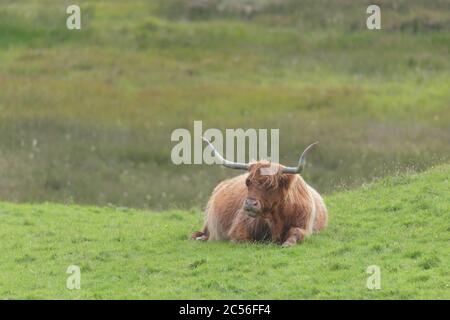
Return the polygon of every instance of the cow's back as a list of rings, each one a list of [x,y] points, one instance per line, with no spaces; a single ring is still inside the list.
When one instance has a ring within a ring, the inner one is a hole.
[[[313,226],[313,232],[318,232],[323,229],[327,226],[328,216],[327,209],[324,202],[323,198],[321,196],[315,189],[308,185],[308,188],[311,195],[313,199],[315,207],[315,220]]]

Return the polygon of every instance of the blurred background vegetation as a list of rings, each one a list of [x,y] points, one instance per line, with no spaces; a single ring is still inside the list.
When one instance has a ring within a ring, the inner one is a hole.
[[[422,170],[434,164],[448,161],[450,156],[450,0],[389,0],[383,1],[325,0],[100,0],[78,0],[82,14],[82,31],[66,30],[66,7],[76,2],[49,0],[0,0],[0,200],[23,202],[49,201],[162,209],[170,207],[203,207],[213,187],[220,181],[237,173],[217,166],[197,165],[176,166],[171,163],[171,131],[177,128],[193,129],[193,120],[203,120],[203,128],[280,128],[280,162],[289,165],[296,163],[299,154],[308,143],[319,140],[321,144],[310,154],[305,178],[322,193],[331,193],[342,189],[353,188],[382,176],[406,170]],[[381,6],[382,31],[369,31],[366,27],[366,8],[370,3]]]

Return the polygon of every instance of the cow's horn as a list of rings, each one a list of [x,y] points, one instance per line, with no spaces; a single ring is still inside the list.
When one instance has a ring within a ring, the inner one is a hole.
[[[305,164],[305,157],[307,153],[314,145],[318,144],[318,142],[315,142],[307,147],[303,152],[300,157],[297,167],[284,167],[282,168],[282,172],[285,173],[295,174],[300,173],[303,171]]]
[[[209,146],[213,151],[213,156],[215,156],[220,160],[221,164],[228,168],[244,170],[248,170],[250,164],[240,163],[229,161],[223,158],[222,156],[215,148],[206,138],[202,137],[202,138]]]

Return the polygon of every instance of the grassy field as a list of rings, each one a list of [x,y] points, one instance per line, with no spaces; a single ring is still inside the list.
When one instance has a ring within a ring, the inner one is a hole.
[[[187,240],[189,233],[201,227],[202,217],[199,211],[172,211],[156,213],[115,207],[93,207],[51,204],[36,205],[0,203],[0,266],[0,298],[45,298],[52,299],[105,298],[210,299],[225,298],[272,299],[328,299],[332,298],[395,299],[450,299],[449,217],[450,207],[450,165],[442,165],[420,174],[404,174],[386,178],[351,192],[345,192],[325,197],[330,213],[330,226],[322,233],[311,237],[303,244],[290,248],[260,244],[204,243]],[[66,270],[69,265],[78,265],[81,269],[81,290],[66,290]],[[366,267],[377,264],[381,269],[381,290],[366,289]]]
[[[319,140],[322,144],[311,154],[305,175],[322,193],[357,187],[375,178],[410,170],[423,170],[434,164],[448,162],[450,153],[450,26],[448,1],[377,1],[382,9],[382,31],[370,31],[365,28],[366,8],[370,1],[316,1],[278,0],[252,1],[190,0],[149,1],[89,0],[79,1],[82,12],[82,31],[68,31],[65,26],[65,2],[46,0],[0,1],[0,200],[12,202],[57,202],[71,204],[112,205],[156,209],[201,207],[213,186],[234,172],[206,166],[174,166],[170,159],[170,133],[178,127],[192,130],[193,120],[202,120],[205,128],[280,128],[280,161],[292,166],[307,143]]]

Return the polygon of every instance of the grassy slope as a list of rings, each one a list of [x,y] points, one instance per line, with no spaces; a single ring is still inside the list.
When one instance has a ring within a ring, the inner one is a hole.
[[[228,243],[200,243],[186,240],[189,233],[200,227],[202,218],[199,212],[174,211],[163,213],[153,213],[128,209],[69,206],[50,204],[34,205],[0,204],[0,266],[0,298],[286,298],[290,299],[319,298],[450,298],[449,253],[450,165],[444,165],[421,174],[403,175],[387,178],[356,191],[336,194],[326,198],[330,213],[330,225],[326,231],[309,239],[302,245],[287,250],[277,246],[256,244],[239,245]],[[70,291],[65,288],[66,268],[72,264],[80,265],[82,274],[81,290]],[[381,267],[382,290],[374,292],[366,289],[366,267],[374,264]]]

